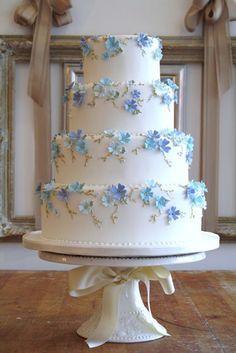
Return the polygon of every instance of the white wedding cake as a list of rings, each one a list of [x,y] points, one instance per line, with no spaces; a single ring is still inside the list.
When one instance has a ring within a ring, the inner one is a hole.
[[[53,181],[42,186],[40,192],[42,203],[42,231],[38,236],[26,237],[25,244],[38,249],[66,254],[108,256],[148,256],[167,255],[208,250],[218,246],[218,237],[201,231],[202,209],[206,208],[205,192],[207,191],[204,182],[189,180],[188,173],[192,158],[193,140],[191,136],[174,129],[174,105],[178,98],[178,86],[171,80],[160,81],[160,61],[162,57],[161,39],[141,33],[137,35],[112,35],[82,38],[81,45],[84,57],[84,83],[74,82],[66,91],[66,98],[69,109],[69,131],[56,135],[52,142],[52,160],[55,167],[55,177]]]

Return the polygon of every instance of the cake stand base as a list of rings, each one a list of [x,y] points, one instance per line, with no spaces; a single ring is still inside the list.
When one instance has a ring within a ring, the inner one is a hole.
[[[166,329],[154,319],[150,311],[150,307],[146,308],[141,297],[139,287],[139,280],[135,279],[131,279],[112,286],[108,285],[103,287],[103,296],[101,305],[97,311],[84,323],[77,330],[78,335],[88,339],[87,342],[90,347],[96,347],[106,342],[129,343],[149,341],[158,339],[164,336],[169,336]],[[198,253],[182,255],[144,258],[119,258],[79,256],[58,254],[47,252],[39,252],[39,257],[44,260],[48,261],[93,267],[101,268],[108,268],[118,276],[122,277],[125,272],[135,268],[144,268],[163,265],[198,261],[205,258],[205,253]],[[164,289],[165,286],[160,282],[166,294],[172,294],[175,290],[170,276],[168,287],[169,291]],[[149,290],[147,298],[149,304]]]
[[[144,305],[140,294],[138,281],[132,280],[122,285],[121,293],[119,299],[119,312],[115,330],[107,342],[130,343],[148,341],[158,339],[164,336],[168,336],[166,329],[155,320]],[[87,338],[91,336],[94,331],[100,326],[102,330],[106,329],[106,325],[109,325],[110,312],[106,310],[106,306],[102,311],[102,306],[90,319],[80,326],[77,332],[80,336]],[[103,301],[108,303],[115,299],[109,296],[113,294],[105,288],[103,292]]]

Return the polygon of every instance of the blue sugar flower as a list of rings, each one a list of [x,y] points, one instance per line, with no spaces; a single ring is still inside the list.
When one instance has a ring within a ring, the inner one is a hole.
[[[104,51],[106,52],[103,52],[101,56],[104,61],[107,61],[110,57],[110,53],[108,51]]]
[[[69,194],[67,190],[65,188],[61,188],[57,193],[57,197],[60,201],[64,201],[67,202],[69,198]]]
[[[90,45],[84,37],[82,37],[80,41],[80,43],[82,50],[84,56],[88,56],[92,51],[92,49]]]
[[[68,185],[68,192],[77,192],[81,193],[83,189],[84,185],[84,184],[77,182],[75,182]]]
[[[104,136],[111,138],[115,136],[116,135],[116,131],[113,129],[107,129],[109,130],[104,130],[103,135],[104,133]]]
[[[167,210],[167,214],[169,223],[171,223],[176,220],[178,220],[181,216],[181,214],[180,209],[179,211],[176,207],[172,206],[171,208]]]
[[[141,95],[141,92],[135,89],[136,90],[131,91],[130,93],[132,98],[135,99],[139,99]]]
[[[110,190],[113,195],[114,199],[120,202],[122,202],[126,200],[127,195],[127,191],[124,185],[123,185],[119,183],[118,185],[112,185]]]
[[[156,188],[158,184],[157,183],[155,180],[151,179],[152,180],[148,180],[146,183],[147,186],[151,188]]]
[[[52,181],[44,185],[43,190],[48,191],[53,191],[54,190],[56,185],[54,180],[52,180]]]
[[[206,206],[205,192],[207,192],[207,189],[205,184],[203,181],[199,182],[193,180],[188,184],[186,192],[187,196],[187,197],[190,201],[192,205],[197,207],[204,208],[205,210]]]
[[[168,93],[164,93],[162,96],[162,102],[167,105],[169,106],[173,100],[173,98],[170,94],[169,91]]]
[[[192,136],[191,135],[187,135],[186,138],[187,150],[189,151],[193,151],[194,147],[194,140]]]
[[[161,48],[157,48],[153,53],[153,56],[154,60],[159,61],[163,58],[161,57],[163,57]]]
[[[152,200],[154,195],[153,191],[151,187],[145,187],[140,190],[140,195],[141,199],[144,203],[144,204],[148,205]]]
[[[167,87],[167,85],[163,82],[162,82],[158,79],[159,80],[154,80],[152,84],[153,92],[156,95],[162,95],[165,91],[166,93]]]
[[[88,149],[87,144],[85,140],[81,138],[82,139],[80,139],[76,142],[75,149],[78,152],[82,155],[85,155],[88,151]]]
[[[113,52],[117,53],[121,51],[122,51],[121,44],[119,40],[114,36],[112,36],[110,35],[105,42],[105,46],[106,48],[109,52]]]
[[[133,114],[136,114],[141,113],[139,109],[138,108],[138,104],[136,100],[132,99],[127,99],[126,101],[125,99],[124,106],[125,110]]]
[[[106,95],[106,90],[104,85],[100,83],[96,83],[98,84],[94,84],[93,89],[93,90],[95,97],[105,97]]]
[[[74,93],[73,96],[73,101],[74,105],[78,106],[82,105],[83,101],[84,101],[85,93],[78,91]]]
[[[158,212],[162,212],[163,210],[166,206],[166,205],[169,201],[169,200],[162,196],[157,196],[155,199],[155,207],[160,211]]]
[[[154,130],[155,131],[150,130],[148,133],[147,137],[144,142],[144,148],[148,150],[154,150],[154,151],[158,149],[159,147],[159,143],[160,135],[158,131]]]
[[[51,142],[51,150],[52,160],[54,161],[59,157],[60,153],[60,147],[58,143],[57,143],[55,139]]]
[[[171,147],[169,145],[170,141],[164,138],[163,139],[159,139],[159,143],[158,144],[161,151],[167,153],[171,150]]]
[[[186,160],[189,165],[193,164],[192,163],[193,157],[193,152],[191,151],[187,153],[186,156]]]
[[[111,78],[103,78],[101,79],[100,79],[99,83],[105,86],[111,86],[113,82]]]
[[[131,140],[131,135],[127,132],[122,132],[124,131],[120,132],[120,133],[118,137],[118,141],[119,139],[120,143],[125,144],[129,143]]]
[[[110,207],[114,206],[115,202],[114,196],[110,189],[109,189],[105,191],[101,199],[101,203],[106,207]]]
[[[91,200],[84,200],[86,201],[82,201],[79,206],[79,209],[82,214],[86,214],[87,215],[92,213],[93,205],[94,207],[94,202]]]
[[[73,131],[69,132],[68,137],[73,140],[76,140],[82,138],[83,134],[83,130],[81,129],[76,130],[78,131]]]
[[[126,151],[125,147],[120,143],[116,142],[115,142],[110,145],[109,145],[107,149],[108,149],[109,153],[111,153],[113,155],[118,156],[125,153]]]
[[[173,80],[169,79],[166,79],[165,82],[168,86],[174,90],[174,91],[179,89],[178,85],[175,84]]]
[[[118,98],[120,94],[119,91],[112,89],[114,88],[110,88],[106,90],[106,98],[109,100],[113,100]]]
[[[144,48],[151,47],[153,43],[153,39],[146,34],[144,33],[140,33],[137,38],[137,43],[140,48],[146,47]]]

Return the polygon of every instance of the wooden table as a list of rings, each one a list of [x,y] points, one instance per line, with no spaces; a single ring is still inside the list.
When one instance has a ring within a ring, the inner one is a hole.
[[[116,344],[108,343],[92,350],[88,348],[83,339],[76,334],[77,327],[87,319],[98,304],[101,297],[101,292],[96,293],[79,299],[70,297],[68,293],[67,272],[56,272],[0,271],[0,353],[80,353],[92,351],[107,353],[142,353],[236,353],[236,272],[176,272],[172,273],[176,289],[176,294],[167,297],[156,283],[152,283],[151,292],[151,305],[153,316],[168,329],[171,337],[145,343],[125,344]],[[145,290],[142,286],[142,292],[145,297]]]

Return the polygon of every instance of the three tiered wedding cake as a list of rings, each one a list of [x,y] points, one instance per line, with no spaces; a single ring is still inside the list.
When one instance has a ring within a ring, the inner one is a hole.
[[[171,80],[160,81],[160,61],[162,57],[161,39],[142,34],[127,36],[100,36],[81,39],[81,46],[84,57],[84,83],[74,82],[65,93],[69,108],[69,132],[56,135],[52,142],[52,159],[55,166],[55,179],[41,188],[42,212],[42,231],[38,237],[26,238],[26,246],[39,249],[66,254],[108,256],[150,256],[167,255],[208,250],[217,247],[218,237],[201,231],[202,209],[206,208],[205,192],[207,191],[204,182],[189,181],[188,172],[192,160],[193,138],[174,128],[174,104],[178,95],[178,86]]]

